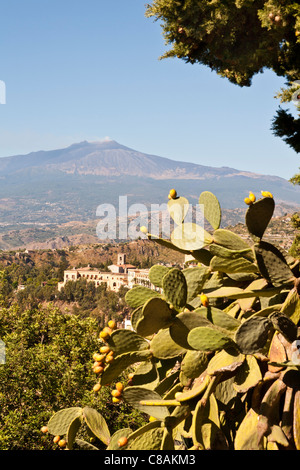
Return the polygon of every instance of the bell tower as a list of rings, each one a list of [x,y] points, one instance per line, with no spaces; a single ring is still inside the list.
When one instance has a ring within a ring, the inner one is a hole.
[[[117,264],[118,265],[122,265],[126,264],[126,254],[122,253],[120,253],[119,255],[118,253]]]

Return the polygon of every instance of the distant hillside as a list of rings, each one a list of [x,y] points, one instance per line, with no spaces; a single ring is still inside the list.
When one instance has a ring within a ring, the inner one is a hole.
[[[197,204],[199,195],[203,190],[213,191],[219,199],[224,210],[232,211],[231,216],[236,209],[242,210],[244,206],[243,200],[250,189],[258,195],[262,189],[271,191],[274,195],[277,207],[282,213],[296,211],[300,206],[300,187],[294,186],[284,179],[276,176],[257,174],[225,167],[219,168],[211,167],[204,155],[199,154],[199,160],[202,164],[187,163],[147,154],[128,148],[114,141],[106,142],[81,142],[62,149],[34,152],[27,155],[20,155],[0,158],[0,235],[16,230],[24,229],[25,223],[31,231],[39,229],[39,236],[43,237],[42,230],[52,228],[75,221],[86,222],[96,219],[96,210],[99,205],[106,203],[113,204],[118,212],[119,196],[127,196],[128,207],[134,203],[142,203],[149,207],[151,203],[160,204],[167,201],[167,195],[171,187],[176,187],[178,193],[186,196],[193,205]],[[64,236],[58,231],[56,236]]]

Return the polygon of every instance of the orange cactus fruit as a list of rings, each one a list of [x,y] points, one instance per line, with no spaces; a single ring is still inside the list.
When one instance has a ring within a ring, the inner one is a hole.
[[[116,390],[117,390],[121,392],[123,391],[124,387],[122,383],[121,382],[118,382],[118,384],[117,382],[115,386]]]
[[[171,189],[169,193],[170,198],[173,199],[177,197],[177,193],[175,189]]]
[[[93,388],[93,391],[97,393],[98,392],[100,391],[101,387],[100,383],[96,383]]]
[[[253,192],[250,191],[249,194],[249,198],[252,203],[256,201],[256,197]]]
[[[124,436],[122,437],[118,440],[118,446],[121,447],[125,447],[123,446],[127,445],[128,441],[127,437]]]
[[[207,307],[209,305],[209,301],[208,297],[204,294],[203,293],[200,297],[201,302],[204,307]]]

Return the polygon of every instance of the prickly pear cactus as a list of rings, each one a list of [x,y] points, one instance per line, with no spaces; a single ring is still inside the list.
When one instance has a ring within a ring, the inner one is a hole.
[[[149,416],[149,422],[137,430],[123,429],[111,436],[107,425],[97,411],[85,408],[71,408],[57,412],[48,423],[50,434],[65,434],[68,447],[90,448],[90,444],[76,437],[81,425],[85,425],[108,449],[137,450],[300,450],[300,276],[300,262],[264,240],[276,204],[270,192],[258,200],[253,194],[244,200],[248,205],[245,220],[249,233],[249,242],[228,230],[220,228],[221,206],[213,194],[206,191],[198,197],[204,214],[212,229],[209,233],[194,224],[184,222],[186,199],[177,195],[169,204],[169,210],[177,225],[169,241],[147,234],[150,243],[157,243],[188,255],[195,262],[192,267],[170,269],[159,266],[150,269],[150,280],[160,291],[136,287],[127,293],[128,304],[133,308],[132,319],[133,331],[120,330],[112,331],[99,344],[101,360],[94,393],[101,393],[102,387],[109,387],[122,375],[130,374],[126,384],[111,391],[116,406],[122,400]]]

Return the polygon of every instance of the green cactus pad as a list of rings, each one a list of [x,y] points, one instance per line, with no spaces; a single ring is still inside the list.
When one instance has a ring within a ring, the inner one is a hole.
[[[217,271],[226,273],[230,274],[241,273],[258,273],[258,267],[253,263],[244,258],[231,259],[223,258],[218,257],[220,256],[215,256],[211,260],[210,265],[211,271]]]
[[[181,403],[185,404],[191,400],[192,400],[197,397],[198,397],[204,393],[211,382],[211,377],[206,374],[206,372],[204,372],[201,376],[196,379],[195,380],[193,385],[192,388],[176,395],[176,400],[177,400]]]
[[[204,211],[203,211],[205,219],[209,222],[213,229],[218,229],[220,225],[221,221],[221,215],[222,217],[221,209],[219,201],[216,196],[212,193],[208,191],[203,191],[200,195],[199,199],[199,203],[200,207],[203,206]]]
[[[83,413],[83,409],[79,407],[72,407],[60,410],[53,415],[48,422],[47,426],[48,428],[48,432],[53,435],[58,435],[62,436],[66,434],[70,425],[76,418],[81,417],[82,419]]]
[[[153,402],[161,400],[161,397],[156,391],[147,389],[141,386],[129,386],[124,389],[122,393],[124,400],[132,406],[142,412],[154,417],[159,420],[163,420],[167,416],[170,414],[167,407],[162,405],[158,406],[143,405],[139,402],[147,401],[151,401]]]
[[[298,335],[298,329],[296,324],[285,315],[282,313],[278,312],[274,312],[269,317],[273,325],[274,329],[278,331],[290,342],[292,342],[296,340]]]
[[[159,359],[170,359],[178,356],[186,352],[184,348],[174,342],[170,335],[169,329],[163,329],[158,332],[154,337],[150,343],[150,349],[155,357]]]
[[[150,350],[142,350],[144,351],[129,352],[121,354],[114,359],[113,362],[108,365],[105,369],[101,377],[101,385],[105,385],[109,384],[119,377],[122,372],[129,366],[139,362],[145,361],[151,358],[152,354]]]
[[[161,246],[162,246],[166,248],[171,249],[180,253],[189,255],[191,254],[190,250],[178,247],[173,244],[171,240],[168,240],[157,237],[156,236],[152,234],[148,234],[148,239],[155,242]]]
[[[259,200],[250,205],[246,213],[245,219],[248,230],[253,239],[257,240],[262,238],[267,227],[273,215],[275,207],[275,203],[273,198],[266,197]]]
[[[280,287],[284,285],[293,283],[295,278],[295,277],[288,264],[284,256],[279,249],[267,242],[261,241],[259,244],[255,245],[255,250],[258,267],[262,276],[267,280],[272,283],[273,287]]]
[[[251,408],[250,408],[243,420],[237,431],[235,438],[234,445],[234,450],[263,450],[263,444],[258,441],[258,432],[257,428],[259,415]]]
[[[132,380],[132,386],[142,386],[147,389],[154,390],[158,386],[159,382],[159,376],[158,371],[156,365],[154,361],[147,361],[140,364],[135,371],[134,376]]]
[[[82,416],[79,416],[73,420],[70,424],[67,431],[66,436],[67,446],[69,450],[72,450],[73,449],[73,445],[75,441],[77,433],[79,430],[82,424]]]
[[[188,379],[193,379],[200,376],[205,370],[208,364],[208,359],[207,354],[201,351],[189,350],[185,355],[181,364],[181,373]]]
[[[206,294],[208,298],[218,298],[239,299],[244,299],[254,297],[272,297],[281,291],[281,288],[270,288],[253,290],[249,290],[243,289],[236,287],[222,287],[212,292],[207,292]]]
[[[126,303],[131,307],[135,309],[139,307],[145,303],[145,302],[151,298],[156,297],[160,297],[159,293],[153,290],[143,286],[135,286],[126,293],[125,298]]]
[[[250,389],[256,386],[262,379],[262,374],[259,366],[257,361],[255,357],[251,355],[247,355],[242,365],[238,370],[234,381],[233,386],[238,393],[246,393]]]
[[[236,332],[235,336],[235,340],[240,350],[244,354],[254,354],[262,349],[265,345],[267,341],[269,331],[272,327],[271,319],[257,316],[253,316],[243,322],[240,326]]]
[[[253,262],[255,261],[255,257],[252,248],[249,247],[249,248],[238,250],[229,249],[221,245],[213,244],[209,246],[209,249],[210,253],[214,256],[219,256],[217,257],[233,260],[237,259],[244,258],[249,261]]]
[[[210,321],[215,326],[223,329],[228,331],[228,332],[237,330],[240,325],[240,321],[233,317],[227,313],[215,307],[209,307],[202,307],[195,309],[194,313],[203,317]]]
[[[173,268],[163,277],[162,284],[165,299],[176,309],[180,309],[186,305],[187,297],[187,284],[186,279],[183,273],[179,268]]]
[[[141,306],[135,309],[134,310],[131,314],[131,325],[134,331],[135,330],[136,332],[136,325],[139,320],[142,316],[142,311],[143,305],[141,305]]]
[[[211,235],[200,226],[194,223],[184,223],[177,226],[173,231],[171,235],[171,240],[173,245],[183,250],[193,251],[198,250],[202,248],[206,245],[211,243],[212,239]]]
[[[106,422],[104,418],[98,411],[94,409],[86,406],[83,410],[84,421],[94,436],[101,440],[105,445],[109,445],[110,436],[110,432]]]
[[[179,198],[169,200],[167,206],[170,215],[176,224],[179,225],[182,223],[189,209],[189,201],[184,197],[177,197]]]
[[[184,312],[177,315],[173,323],[170,328],[170,335],[173,341],[178,345],[185,349],[193,349],[190,345],[187,340],[188,335],[192,329],[201,326],[212,326],[210,321],[205,318],[194,311],[195,312]]]
[[[226,248],[230,250],[247,250],[250,248],[248,243],[241,238],[240,236],[229,230],[225,229],[219,229],[214,231],[213,238],[213,242]]]
[[[140,335],[146,337],[158,332],[160,329],[169,327],[173,321],[173,311],[170,307],[168,303],[164,300],[160,298],[152,298],[147,301],[144,305],[142,310],[142,314],[136,325],[136,332]]]
[[[243,363],[245,359],[245,356],[237,351],[237,349],[230,349],[227,351],[223,350],[218,352],[213,356],[209,362],[207,369],[207,374],[214,376],[214,375],[223,374],[226,372],[230,373],[236,371]]]
[[[281,312],[288,316],[296,325],[299,323],[300,319],[300,298],[295,287],[289,293],[286,298],[283,304],[282,305]]]
[[[122,354],[129,352],[140,351],[149,349],[149,344],[144,338],[140,336],[135,332],[131,330],[123,329],[120,329],[113,331],[110,337],[107,341],[108,346],[114,351],[114,355],[115,357]]]
[[[231,347],[234,343],[232,339],[221,332],[215,328],[205,327],[197,327],[190,331],[187,340],[191,347],[197,350],[202,351],[215,351],[221,349]]]
[[[97,447],[86,441],[82,439],[76,438],[75,441],[76,445],[82,450],[90,450],[88,451],[95,450],[99,450],[98,447]]]
[[[138,435],[134,440],[133,435],[129,436],[127,450],[155,450],[157,451],[161,449],[162,441],[164,432],[164,428],[160,427],[160,423],[152,423],[157,425],[153,426],[147,430],[145,429],[143,433]]]
[[[209,397],[205,406],[199,401],[195,409],[192,422],[192,437],[194,445],[201,445],[204,449],[208,450],[212,450],[214,447],[214,442],[217,437],[221,433],[217,400],[212,393]]]
[[[191,254],[192,258],[205,266],[209,266],[210,262],[211,259],[213,255],[211,254],[209,250],[205,248],[200,248],[202,249],[192,251]]]
[[[118,444],[119,439],[123,437],[124,437],[128,438],[132,433],[133,432],[132,429],[128,428],[125,428],[117,430],[112,436],[111,436],[108,447],[107,446],[106,450],[120,450],[120,448]],[[122,449],[126,448],[128,446],[124,446]]]
[[[185,269],[182,271],[186,279],[187,287],[187,303],[189,304],[197,295],[201,293],[204,285],[210,275],[210,269],[203,267],[191,267]]]
[[[162,282],[164,275],[171,269],[166,266],[160,265],[155,265],[151,267],[149,271],[149,279],[152,284],[157,287],[162,287]]]
[[[235,377],[234,376],[221,381],[217,384],[217,385],[214,393],[219,403],[225,406],[226,406],[232,402],[237,396],[238,395],[236,391],[233,387],[233,385]]]

